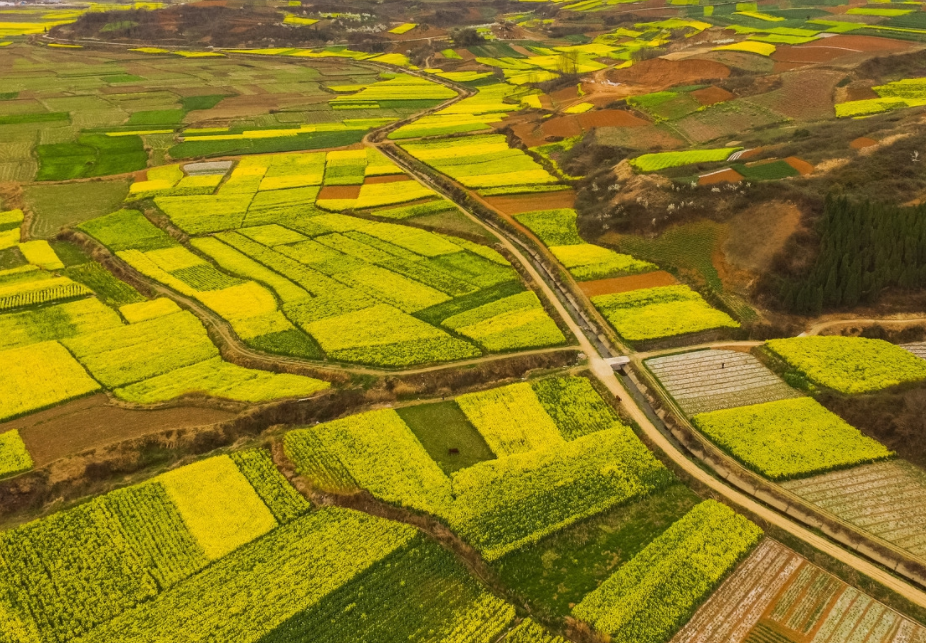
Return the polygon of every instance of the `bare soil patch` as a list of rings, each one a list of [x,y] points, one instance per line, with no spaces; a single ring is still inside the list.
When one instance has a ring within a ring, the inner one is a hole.
[[[725,50],[721,51],[712,51],[698,57],[702,60],[716,62],[732,67],[755,73],[766,73],[771,72],[774,66],[774,62],[768,58],[749,53],[734,51]]]
[[[758,155],[765,151],[765,147],[757,147],[742,152],[738,158],[738,159],[743,161]]]
[[[699,176],[698,185],[711,185],[721,183],[740,183],[744,178],[741,174],[731,168],[726,169]]]
[[[711,105],[729,100],[733,98],[734,94],[720,87],[713,86],[691,92],[691,96],[695,98],[702,106],[706,106]]]
[[[830,38],[792,46],[781,46],[770,56],[773,60],[786,63],[796,63],[809,64],[830,62],[860,53],[877,53],[910,50],[916,44],[908,42],[885,38],[869,36],[847,35],[838,35]]]
[[[538,193],[522,195],[508,195],[487,197],[483,198],[490,206],[505,214],[512,215],[539,210],[566,208],[574,207],[576,194],[573,190],[563,190],[547,193]]]
[[[586,130],[597,127],[644,127],[651,124],[649,122],[635,116],[630,111],[615,109],[607,109],[605,110],[593,111],[578,115],[577,119],[580,125]]]
[[[579,288],[587,297],[626,292],[640,289],[674,285],[678,283],[674,276],[665,271],[655,271],[649,273],[583,282],[578,283]]]
[[[635,150],[652,151],[671,150],[686,147],[685,141],[659,126],[649,125],[645,127],[605,127],[596,129],[596,141],[601,145],[630,148]]]
[[[581,135],[583,130],[576,115],[564,115],[566,116],[554,117],[544,122],[541,128],[545,136],[553,136],[567,138]]]
[[[831,118],[833,114],[834,92],[836,86],[845,75],[844,72],[813,68],[781,74],[782,86],[778,89],[749,99],[752,103],[761,105],[795,120],[811,120]]]
[[[725,64],[715,61],[696,58],[680,60],[667,60],[660,58],[648,59],[625,69],[615,70],[608,74],[608,79],[615,82],[644,86],[654,91],[680,85],[691,85],[701,81],[724,79],[730,75],[731,71]]]
[[[868,137],[860,137],[850,142],[850,147],[853,149],[862,149],[873,146],[875,146],[879,143],[877,141]]]
[[[318,195],[317,200],[355,199],[359,197],[361,186],[356,185],[350,186],[326,186],[322,188]]]
[[[550,97],[553,101],[558,102],[570,101],[579,97],[578,92],[578,86],[568,86],[568,87],[561,89],[549,94]]]
[[[233,418],[237,414],[224,410],[186,406],[149,410],[130,409],[112,405],[106,395],[98,394],[5,423],[0,424],[0,433],[17,428],[38,468],[58,459],[90,449],[164,430],[212,425]]]
[[[813,165],[806,161],[797,157],[791,156],[783,160],[796,170],[803,176],[805,176],[813,173],[814,169]]]
[[[801,227],[801,212],[795,204],[778,201],[773,201],[755,206],[735,216],[730,223],[728,235],[722,247],[726,261],[735,268],[757,273],[768,270],[775,255],[784,245],[788,238]]]
[[[533,122],[531,123],[525,123],[517,125],[511,127],[512,131],[516,137],[520,139],[525,146],[530,147],[535,147],[546,143],[544,131],[537,126],[539,123]]]
[[[869,86],[850,86],[846,88],[845,102],[852,101],[874,99],[879,98],[879,95]]]
[[[409,181],[411,178],[404,174],[396,174],[392,175],[385,175],[366,177],[364,183],[367,184],[374,184],[391,183]]]

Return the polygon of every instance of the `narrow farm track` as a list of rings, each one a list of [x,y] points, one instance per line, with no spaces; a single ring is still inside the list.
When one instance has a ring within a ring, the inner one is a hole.
[[[304,370],[306,375],[318,377],[319,372],[325,372],[380,376],[394,376],[413,375],[440,371],[527,356],[577,350],[575,344],[499,354],[490,354],[475,358],[411,369],[381,369],[328,362],[317,362],[301,358],[273,355],[251,349],[242,343],[225,320],[193,298],[181,294],[143,275],[120,260],[114,259],[138,282],[162,296],[173,300],[197,316],[221,340],[224,356],[232,362],[239,361],[248,366],[274,371],[286,366]],[[98,245],[84,237],[83,242],[100,249]]]
[[[595,334],[569,296],[568,292],[553,273],[545,268],[536,253],[501,228],[476,216],[458,203],[460,210],[471,219],[496,234],[506,249],[520,262],[535,281],[579,341],[580,347],[588,357],[590,369],[595,376],[622,404],[627,413],[646,435],[648,439],[688,475],[742,509],[801,540],[812,547],[847,565],[896,592],[916,605],[926,608],[926,592],[904,581],[864,558],[848,551],[761,503],[752,497],[729,486],[700,467],[660,430],[641,406],[646,400],[637,401],[606,361],[613,353],[604,340]],[[452,200],[452,196],[428,176],[409,164],[405,158],[386,145],[365,140],[366,144],[376,146],[419,182]],[[536,263],[528,260],[521,247],[535,258]],[[540,275],[543,270],[550,283]],[[731,341],[716,344],[730,346]]]
[[[817,323],[812,326],[802,334],[808,336],[819,335],[822,331],[832,327],[856,325],[866,325],[870,324],[889,325],[903,325],[917,323],[926,323],[926,316],[922,315],[915,315],[915,316],[885,319],[871,318],[860,318],[854,319],[834,320]]]

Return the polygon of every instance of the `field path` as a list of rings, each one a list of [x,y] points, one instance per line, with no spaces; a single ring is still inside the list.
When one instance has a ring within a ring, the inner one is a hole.
[[[871,318],[844,319],[825,321],[817,323],[812,326],[801,335],[806,336],[818,335],[824,330],[831,327],[843,326],[855,324],[901,325],[922,322],[926,322],[926,316],[922,315],[915,315],[908,317],[902,317],[885,319]]]
[[[535,251],[496,225],[480,218],[457,204],[464,214],[499,237],[503,246],[518,260],[544,293],[578,340],[581,348],[588,358],[591,372],[621,403],[626,412],[645,434],[647,438],[688,475],[740,508],[796,537],[816,549],[849,566],[892,590],[921,607],[926,607],[926,593],[865,559],[844,549],[831,541],[807,529],[742,492],[732,488],[703,469],[685,455],[652,421],[605,360],[613,356],[612,351],[590,327],[580,321],[582,317],[573,299],[554,274],[545,267]],[[364,143],[377,147],[420,183],[453,200],[451,195],[427,175],[420,171],[388,145],[368,140]],[[528,260],[521,248],[535,259],[536,263]],[[729,346],[736,343],[727,341],[716,344]],[[541,269],[547,278],[541,276]]]

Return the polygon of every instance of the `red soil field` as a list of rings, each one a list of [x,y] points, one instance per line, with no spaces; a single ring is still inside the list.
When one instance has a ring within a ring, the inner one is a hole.
[[[402,174],[396,174],[394,175],[386,175],[366,177],[364,183],[367,184],[376,184],[400,182],[411,180],[409,176]]]
[[[815,170],[813,165],[797,157],[790,156],[783,160],[796,170],[802,175],[810,175]]]
[[[553,92],[549,95],[554,101],[558,102],[567,101],[578,98],[577,86],[570,86]]]
[[[698,181],[698,185],[710,185],[720,183],[734,183],[741,182],[744,178],[742,175],[731,168],[728,168],[723,170],[700,176]]]
[[[757,147],[742,152],[738,158],[738,160],[745,160],[751,158],[760,154],[766,149],[762,147]]]
[[[568,138],[581,135],[583,130],[576,115],[564,115],[566,116],[555,117],[543,122],[541,129],[545,136],[554,136]]]
[[[687,59],[674,61],[657,58],[640,62],[626,69],[616,70],[608,74],[608,79],[615,82],[644,86],[654,91],[680,85],[690,85],[701,81],[727,78],[731,73],[729,67],[719,62],[699,59]]]
[[[866,137],[861,137],[854,140],[849,144],[852,149],[862,149],[876,145],[877,145],[877,141],[873,139]]]
[[[802,63],[806,64],[830,62],[837,59],[859,53],[903,51],[911,49],[916,44],[887,38],[868,36],[838,35],[833,37],[794,46],[781,46],[770,56],[773,60],[786,63]]]
[[[649,125],[649,122],[639,118],[627,111],[616,109],[593,111],[578,115],[577,119],[580,125],[585,129],[589,129],[597,127],[640,127]]]
[[[355,199],[359,197],[361,186],[357,185],[349,186],[326,186],[322,188],[318,195],[317,200],[340,199]]]
[[[711,105],[729,100],[735,96],[732,93],[719,87],[712,86],[707,88],[691,92],[690,95],[696,99],[701,105],[706,106]]]
[[[588,297],[626,292],[647,288],[676,285],[678,283],[674,276],[665,271],[655,271],[649,273],[583,282],[578,283],[580,290]]]
[[[164,430],[210,425],[233,418],[236,414],[228,411],[188,406],[149,410],[129,409],[111,405],[106,395],[100,394],[84,398],[5,423],[0,424],[0,432],[18,429],[37,467],[41,467],[57,459],[82,452],[86,450]]]
[[[526,147],[535,147],[545,143],[545,134],[541,129],[537,128],[537,122],[532,122],[516,125],[511,128],[513,132],[522,142]]]
[[[513,215],[538,210],[564,208],[573,208],[575,201],[575,192],[571,189],[551,192],[520,195],[508,195],[484,197],[484,200],[494,208],[508,215]]]

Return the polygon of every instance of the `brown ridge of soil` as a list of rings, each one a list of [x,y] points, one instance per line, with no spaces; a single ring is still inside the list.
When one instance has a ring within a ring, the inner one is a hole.
[[[357,199],[359,197],[361,185],[349,185],[347,186],[324,186],[317,196],[317,200]]]
[[[580,289],[587,297],[627,292],[640,289],[674,285],[678,283],[674,276],[667,272],[661,270],[642,274],[581,282],[577,283]]]
[[[805,176],[813,173],[814,169],[813,165],[806,161],[797,157],[791,156],[786,158],[783,160],[796,170],[803,176]]]
[[[700,81],[723,79],[727,78],[731,72],[729,67],[720,62],[695,58],[679,60],[666,60],[659,57],[637,63],[630,67],[610,72],[607,76],[610,81],[647,87],[651,91],[656,91],[674,86],[695,84]]]
[[[389,175],[379,175],[366,177],[363,184],[378,184],[400,182],[411,180],[410,177],[404,174],[393,174]]]
[[[226,410],[186,406],[148,410],[124,408],[112,405],[105,394],[98,394],[0,424],[0,432],[18,429],[23,440],[37,467],[41,467],[55,460],[91,449],[169,429],[177,429],[210,425],[232,419],[237,414]]]
[[[742,175],[732,168],[728,168],[723,170],[700,176],[698,181],[698,185],[711,185],[721,183],[736,183],[741,182],[744,178]]]
[[[702,106],[707,106],[727,101],[733,98],[734,94],[722,88],[715,86],[710,87],[690,92],[690,95],[696,99]]]
[[[541,105],[544,109],[552,110],[554,107],[552,100],[550,96],[546,94],[543,94],[538,97],[538,99]]]
[[[460,56],[464,61],[475,60],[476,56],[471,52],[467,49],[463,48],[458,48],[453,51]]]
[[[520,195],[505,195],[484,197],[485,201],[492,207],[508,215],[514,215],[539,210],[566,208],[574,208],[576,193],[572,189],[551,192]]]
[[[586,130],[597,127],[641,127],[651,125],[648,121],[638,118],[628,111],[617,109],[605,109],[607,110],[592,111],[578,115],[577,119],[580,125]]]
[[[536,55],[531,52],[521,45],[511,44],[510,47],[515,51],[525,56],[530,57]]]
[[[853,149],[862,149],[874,146],[878,144],[877,141],[868,137],[860,137],[850,142],[850,147]]]

